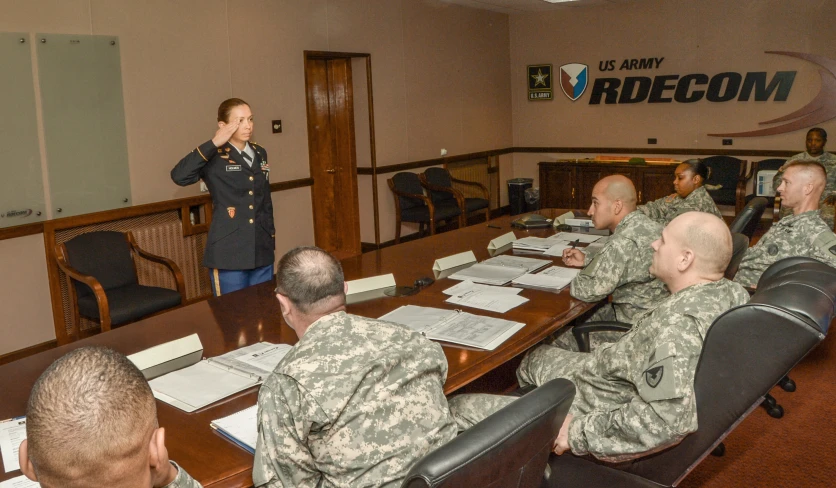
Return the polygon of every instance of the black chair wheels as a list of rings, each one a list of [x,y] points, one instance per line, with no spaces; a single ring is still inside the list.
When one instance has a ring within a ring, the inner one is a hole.
[[[718,445],[712,450],[711,455],[713,456],[720,457],[724,456],[725,452],[725,447],[724,443],[721,443]]]
[[[788,392],[792,392],[796,391],[796,384],[793,380],[788,377],[784,377],[778,384],[784,391]]]
[[[762,405],[770,416],[774,418],[779,419],[783,417],[784,413],[783,407],[778,404],[774,397],[770,395],[766,395],[761,405]]]

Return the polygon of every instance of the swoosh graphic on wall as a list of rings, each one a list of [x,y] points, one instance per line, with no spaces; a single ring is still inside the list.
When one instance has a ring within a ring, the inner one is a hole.
[[[821,79],[821,90],[812,101],[803,107],[787,115],[759,123],[759,125],[771,124],[788,121],[793,122],[777,126],[753,131],[716,134],[708,134],[708,136],[721,137],[751,137],[775,135],[815,126],[823,122],[836,118],[836,61],[817,55],[802,53],[778,51],[765,51],[769,54],[775,54],[798,58],[817,64],[824,69],[819,71]]]

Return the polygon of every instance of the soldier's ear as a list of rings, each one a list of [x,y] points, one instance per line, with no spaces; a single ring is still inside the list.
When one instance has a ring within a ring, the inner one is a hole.
[[[615,215],[619,215],[624,207],[623,202],[620,200],[615,200],[613,203],[613,212]]]
[[[685,248],[680,255],[678,259],[677,268],[679,272],[685,272],[693,263],[695,258],[695,254],[693,250]]]

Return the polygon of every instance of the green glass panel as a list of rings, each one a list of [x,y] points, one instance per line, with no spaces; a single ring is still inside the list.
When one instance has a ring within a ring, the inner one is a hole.
[[[119,45],[117,36],[37,34],[38,62],[50,192],[53,218],[57,218],[128,206],[131,202]]]
[[[0,149],[3,153],[2,175],[0,175],[0,227],[10,227],[44,220],[46,216],[43,182],[39,144],[29,38],[28,34],[12,33],[0,33],[0,58],[3,62],[3,67],[0,71],[0,105],[3,115],[0,119]]]

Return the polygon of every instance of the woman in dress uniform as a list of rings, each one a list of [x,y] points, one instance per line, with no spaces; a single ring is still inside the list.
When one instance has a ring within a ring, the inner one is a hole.
[[[175,166],[171,173],[172,181],[181,186],[193,184],[202,179],[210,191],[213,203],[212,220],[205,250],[204,263],[209,269],[213,292],[217,296],[270,280],[273,274],[275,243],[275,230],[269,180],[269,169],[266,150],[250,140],[253,130],[253,116],[249,105],[241,99],[233,98],[225,101],[218,108],[218,129],[213,138],[194,149]]]

